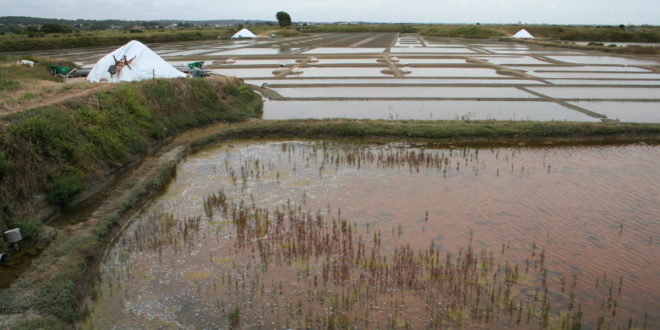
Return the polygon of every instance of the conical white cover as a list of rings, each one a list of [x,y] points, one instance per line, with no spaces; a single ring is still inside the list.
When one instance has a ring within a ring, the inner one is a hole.
[[[251,32],[251,31],[245,28],[242,29],[232,36],[232,39],[245,38],[256,38],[257,36]]]
[[[138,41],[133,40],[100,59],[94,66],[87,76],[87,80],[91,82],[110,81],[108,82],[135,81],[156,78],[172,78],[185,77],[186,75],[169,64],[145,45]],[[133,59],[130,63],[130,68],[126,66],[121,69],[119,73],[111,76],[110,72],[108,71],[109,67],[115,64],[115,57],[118,61],[124,59],[124,55],[128,61]]]
[[[522,29],[519,31],[510,38],[528,39],[534,39],[534,38],[529,32],[524,29]]]

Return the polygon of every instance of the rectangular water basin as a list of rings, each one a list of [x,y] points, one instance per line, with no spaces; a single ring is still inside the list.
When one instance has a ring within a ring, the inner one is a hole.
[[[650,73],[623,73],[597,72],[529,72],[528,74],[543,78],[592,78],[615,79],[660,79],[660,74]]]
[[[232,69],[226,69],[212,69],[211,71],[214,73],[223,75],[228,76],[234,76],[240,78],[268,77],[272,77],[274,76],[272,72],[277,69],[273,68],[252,68],[238,69],[240,68]]]
[[[163,54],[160,56],[167,57],[181,56],[194,55],[199,54],[212,52],[216,50],[214,49],[195,49],[193,50],[189,50]]]
[[[625,88],[603,87],[531,87],[528,89],[554,98],[571,99],[660,99],[660,88]]]
[[[187,66],[187,64],[194,62],[196,61],[190,60],[185,61],[177,60],[167,60],[166,62],[173,66]],[[213,60],[209,61],[205,60],[204,62],[204,66],[209,66],[213,64],[214,62]]]
[[[512,87],[406,87],[387,86],[383,87],[309,87],[275,88],[273,89],[285,97],[296,98],[536,98],[536,96]]]
[[[590,85],[660,85],[660,80],[587,80],[565,79],[547,79],[546,81],[556,85],[565,85],[569,84],[571,85],[575,84]]]
[[[384,120],[392,119],[401,120],[516,120],[598,122],[599,120],[550,102],[507,101],[374,101],[268,101],[264,103],[263,119],[274,120],[297,119],[319,119],[338,118]]]
[[[607,56],[547,56],[547,57],[557,61],[561,61],[569,63],[582,64],[608,64],[631,65],[659,65],[660,62],[652,60],[640,60],[627,58],[623,57]]]
[[[321,64],[371,64],[378,63],[376,58],[364,58],[342,59],[326,59],[320,58],[318,63]]]
[[[217,52],[216,53],[206,54],[206,56],[213,56],[236,55],[276,55],[284,52],[279,48],[238,48],[240,49],[235,49]],[[286,51],[294,51],[299,48],[287,48]]]
[[[497,74],[495,70],[488,68],[421,68],[413,67],[411,68],[406,68],[403,70],[408,70],[412,72],[407,76],[414,77],[502,77]]]
[[[495,53],[500,54],[518,54],[525,55],[530,54],[528,55],[547,54],[564,54],[569,55],[576,54],[576,55],[580,54],[584,54],[585,53],[574,51],[559,51],[549,50],[545,51],[541,50],[533,50],[535,51],[527,50],[512,50],[508,51],[494,51]]]
[[[504,64],[528,64],[532,65],[537,64],[549,64],[551,63],[536,59],[532,57],[522,56],[503,56],[501,57],[493,56],[491,57],[477,57],[480,59],[485,60],[491,63],[499,65]]]
[[[302,68],[303,73],[295,76],[306,77],[379,77],[386,76],[380,72],[388,67],[381,67],[333,67],[308,67]]]
[[[305,54],[370,54],[375,53],[373,54],[382,53],[385,49],[383,48],[366,48],[352,47],[354,48],[345,47],[341,48],[337,47],[319,47],[303,52]]]
[[[353,79],[349,78],[345,79],[304,79],[291,76],[283,79],[250,79],[245,81],[248,83],[261,86],[263,83],[272,84],[303,85],[318,84],[322,85],[326,84],[330,85],[345,84],[362,84],[366,85],[373,84],[443,84],[450,85],[473,84],[501,84],[524,85],[545,85],[545,83],[535,80],[513,79],[444,79],[422,78],[367,78]]]
[[[427,47],[431,47],[450,48],[466,48],[466,45],[464,44],[454,44],[440,43],[436,43],[428,42],[426,43]]]
[[[422,78],[391,78],[341,79],[303,79],[290,76],[283,79],[250,79],[245,81],[248,83],[261,86],[263,83],[272,84],[293,84],[298,85],[321,84],[337,85],[338,84],[362,84],[366,85],[371,84],[443,84],[450,85],[473,84],[501,84],[524,85],[545,85],[545,83],[535,80],[513,79],[444,79]]]
[[[624,122],[660,123],[660,102],[599,102],[583,101],[581,102],[570,102],[573,104],[601,114],[605,115],[610,119],[615,119]]]
[[[403,53],[473,53],[475,52],[467,48],[438,48],[422,47],[420,48],[392,48],[389,52],[398,54]]]
[[[567,71],[586,72],[591,71],[614,72],[652,72],[646,69],[636,67],[626,66],[592,66],[587,65],[583,66],[514,66],[508,67],[515,70],[534,71]]]
[[[261,60],[253,59],[236,59],[234,63],[224,63],[220,60],[220,64],[225,65],[287,65],[296,64],[296,61],[293,59],[265,59]]]
[[[466,62],[464,59],[452,58],[445,59],[437,58],[401,58],[399,63],[404,64],[465,64]]]

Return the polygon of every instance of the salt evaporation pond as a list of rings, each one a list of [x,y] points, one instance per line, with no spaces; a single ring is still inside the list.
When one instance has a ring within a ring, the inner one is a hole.
[[[564,322],[578,322],[588,329],[603,323],[612,329],[627,326],[652,329],[660,326],[660,266],[660,218],[660,146],[640,144],[603,146],[455,147],[418,143],[373,143],[297,141],[256,141],[222,145],[195,154],[179,165],[175,181],[132,222],[110,250],[103,264],[91,314],[83,326],[106,325],[116,328],[226,328],[240,324],[243,328],[319,328],[342,327],[371,328],[407,327],[416,329],[432,327],[537,328],[541,326],[558,327]]]

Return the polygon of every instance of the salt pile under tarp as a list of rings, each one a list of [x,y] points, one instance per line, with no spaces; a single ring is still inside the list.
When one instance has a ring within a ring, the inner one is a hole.
[[[231,37],[233,39],[253,38],[254,38],[258,37],[249,30],[244,28],[243,28]]]
[[[524,29],[522,29],[519,31],[510,38],[525,39],[534,39],[534,35],[533,37],[529,32]]]
[[[99,82],[103,81],[114,82],[138,81],[147,79],[160,78],[173,78],[186,77],[186,75],[169,64],[145,45],[138,41],[133,40],[100,59],[94,66],[87,76],[87,80],[91,82]]]

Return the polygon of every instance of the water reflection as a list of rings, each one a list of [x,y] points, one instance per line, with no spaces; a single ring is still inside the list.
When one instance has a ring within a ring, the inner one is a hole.
[[[657,184],[660,147],[643,145],[545,148],[443,148],[402,143],[370,144],[295,141],[242,143],[206,150],[181,163],[176,180],[124,234],[104,262],[97,301],[89,324],[112,324],[119,328],[141,326],[225,328],[239,316],[244,327],[427,327],[480,325],[533,327],[571,322],[595,327],[600,321],[611,326],[658,325],[660,269],[658,241],[660,194]]]

